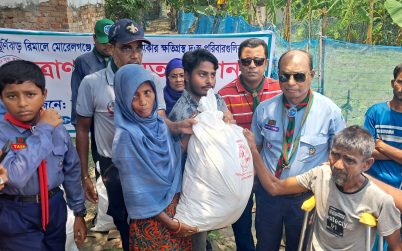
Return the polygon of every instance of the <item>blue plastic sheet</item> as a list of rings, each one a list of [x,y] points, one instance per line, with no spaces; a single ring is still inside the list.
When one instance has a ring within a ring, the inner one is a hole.
[[[335,40],[327,38],[323,38],[322,56],[321,61],[322,71],[318,73],[320,58],[319,39],[312,39],[288,43],[274,27],[264,27],[262,28],[250,25],[242,16],[234,17],[228,15],[224,17],[214,17],[200,16],[197,22],[197,17],[192,14],[182,14],[179,22],[179,33],[188,34],[192,25],[196,24],[193,34],[205,34],[242,33],[262,30],[272,30],[275,34],[275,50],[271,75],[273,79],[278,79],[278,70],[277,63],[281,54],[290,49],[295,49],[308,50],[312,56],[315,73],[312,88],[324,94],[332,99],[338,106],[342,108],[344,116],[348,124],[362,124],[364,119],[364,115],[368,107],[376,103],[392,99],[392,90],[390,85],[390,81],[393,77],[392,72],[395,66],[402,62],[402,46],[387,46],[358,44]],[[321,74],[322,80],[319,84],[319,74]]]

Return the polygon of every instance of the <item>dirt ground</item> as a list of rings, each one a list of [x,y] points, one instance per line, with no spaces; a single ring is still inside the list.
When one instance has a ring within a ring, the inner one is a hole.
[[[122,250],[121,245],[119,233],[117,230],[111,230],[108,232],[95,232],[89,230],[88,235],[85,243],[81,246],[79,248],[80,251],[113,251]],[[236,251],[236,246],[231,226],[223,229],[212,231],[209,234],[209,239],[211,242],[213,251]],[[88,228],[89,229],[93,226],[92,220],[95,214],[96,209],[95,205],[91,203],[87,203],[88,213],[86,220]],[[255,237],[255,232],[253,229],[253,233]],[[254,212],[253,214],[253,220],[254,218]]]
[[[120,238],[119,234],[117,230],[112,230],[108,232],[97,232],[89,231],[85,243],[81,246],[79,248],[80,251],[118,251],[122,250],[121,245]],[[236,247],[233,234],[231,227],[229,227],[219,230],[213,231],[208,235],[212,245],[213,251],[235,251]],[[92,227],[91,219],[92,219],[94,215],[95,207],[88,205],[90,210],[86,219],[88,228]]]
[[[111,230],[107,232],[95,232],[90,230],[94,225],[93,219],[96,213],[96,204],[91,203],[87,201],[86,206],[88,213],[85,219],[87,224],[88,230],[88,234],[84,244],[77,248],[81,251],[122,251],[119,232],[116,230]],[[236,251],[236,246],[231,226],[223,229],[212,231],[209,234],[209,239],[212,245],[213,251]],[[91,177],[94,177],[94,168],[91,168],[90,173]],[[253,234],[255,238],[255,232],[253,226]],[[253,220],[254,218],[254,209],[253,211]]]

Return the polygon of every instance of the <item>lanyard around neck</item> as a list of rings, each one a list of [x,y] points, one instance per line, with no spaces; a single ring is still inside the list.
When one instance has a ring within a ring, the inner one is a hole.
[[[284,162],[285,165],[289,165],[293,158],[300,140],[301,132],[306,120],[311,108],[311,106],[313,102],[313,93],[314,92],[310,91],[309,96],[309,100],[303,115],[301,123],[298,131],[296,136],[290,146],[289,148],[288,145],[286,141],[286,130],[284,121],[283,123],[283,142],[282,149]],[[286,109],[285,105],[284,107],[283,105],[283,109]]]

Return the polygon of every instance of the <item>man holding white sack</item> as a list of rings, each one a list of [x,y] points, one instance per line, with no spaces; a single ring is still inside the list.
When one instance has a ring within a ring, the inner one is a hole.
[[[197,108],[201,97],[206,96],[209,89],[214,88],[216,83],[216,71],[218,68],[218,61],[215,56],[205,49],[198,49],[196,50],[187,52],[184,54],[182,59],[185,76],[186,87],[182,95],[178,100],[169,115],[169,119],[174,122],[184,120],[193,117],[198,113]],[[193,240],[192,249],[194,251],[206,251],[206,246],[207,232],[200,232],[193,235],[192,242]],[[231,120],[232,116],[228,110],[224,101],[220,95],[216,93],[217,104],[218,110],[219,110],[225,113],[225,118]],[[182,143],[184,149],[187,149],[187,145],[190,135],[180,135]],[[183,164],[185,163],[186,155],[185,153],[183,156]]]
[[[277,178],[284,179],[291,176],[299,175],[328,160],[329,151],[333,136],[345,127],[345,123],[341,113],[341,109],[326,97],[310,89],[314,74],[312,58],[309,53],[299,50],[291,50],[281,56],[278,63],[279,73],[279,82],[283,94],[277,96],[260,104],[255,111],[251,128],[255,135],[257,146],[267,167]],[[286,237],[286,251],[297,250],[302,224],[304,212],[299,208],[305,199],[309,198],[311,194],[306,192],[295,194],[274,197],[259,185],[256,190],[256,219],[257,251],[279,250],[284,226]]]
[[[260,102],[267,100],[281,93],[278,81],[264,76],[268,63],[268,46],[264,40],[257,38],[250,38],[245,40],[240,44],[238,52],[238,62],[241,75],[229,83],[219,90],[219,94],[223,97],[228,108],[231,112],[236,120],[236,124],[244,128],[250,129],[253,113]],[[248,203],[242,215],[232,226],[233,232],[235,237],[236,247],[236,251],[255,251],[255,246],[252,231],[252,210],[254,203],[254,193],[252,193]]]

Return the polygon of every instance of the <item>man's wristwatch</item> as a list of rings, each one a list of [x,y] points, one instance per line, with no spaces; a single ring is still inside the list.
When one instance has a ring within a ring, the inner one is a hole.
[[[82,218],[86,217],[87,213],[86,209],[84,209],[78,212],[74,212],[74,216],[77,217],[82,217]]]

